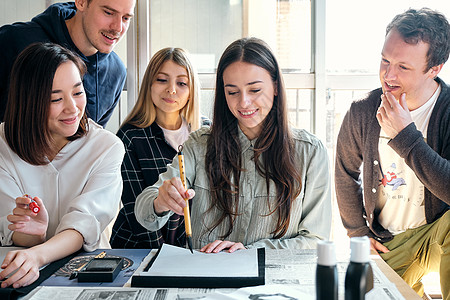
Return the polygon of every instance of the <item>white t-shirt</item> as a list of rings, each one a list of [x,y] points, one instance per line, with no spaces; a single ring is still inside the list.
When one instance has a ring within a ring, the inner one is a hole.
[[[411,228],[416,228],[422,225],[426,224],[426,220],[424,206],[424,186],[405,162],[388,144],[390,139],[382,129],[380,132],[379,144],[380,164],[384,179],[380,181],[381,188],[376,208],[380,212],[378,218],[381,225],[395,235]],[[441,90],[440,85],[431,98],[423,105],[417,109],[411,112],[411,117],[417,128],[423,135],[426,141],[426,135],[429,121],[435,104]]]
[[[189,136],[190,131],[189,126],[187,122],[183,117],[182,119],[182,124],[179,129],[173,130],[166,129],[160,126],[163,131],[166,140],[177,152],[178,150],[179,145],[183,145]]]

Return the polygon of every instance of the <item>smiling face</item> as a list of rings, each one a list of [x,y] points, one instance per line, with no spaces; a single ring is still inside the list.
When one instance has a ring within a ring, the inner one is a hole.
[[[382,52],[382,57],[380,65],[380,79],[382,87],[384,93],[389,92],[393,94],[399,100],[401,93],[406,93],[406,100],[410,109],[413,109],[418,107],[428,100],[431,96],[437,85],[433,78],[439,73],[440,67],[434,67],[427,70],[427,52],[429,48],[428,44],[421,41],[416,44],[409,44],[405,42],[403,38],[397,30],[393,29],[387,34]]]
[[[256,65],[239,61],[231,64],[224,70],[223,74],[224,90],[227,104],[232,114],[237,118],[239,126],[245,135],[250,139],[254,139],[260,134],[262,123],[272,108],[274,99],[276,95],[275,84],[272,80],[268,71],[263,68]]]
[[[90,2],[86,0],[77,0],[77,8],[82,17],[81,23],[82,23],[83,34],[80,36],[82,41],[75,41],[75,43],[83,54],[89,56],[94,54],[98,51],[102,53],[110,53],[126,32],[129,26],[131,18],[133,14],[135,4],[135,0],[91,0]]]
[[[68,142],[67,138],[75,134],[79,126],[80,121],[84,113],[86,102],[86,98],[79,70],[73,62],[69,61],[61,64],[57,69],[54,76],[52,88],[50,109],[49,114],[48,125],[49,131],[56,144],[56,148],[60,149]]]
[[[156,119],[163,121],[163,119],[167,120],[172,117],[177,121],[181,109],[183,109],[187,103],[190,95],[189,80],[188,74],[186,68],[177,64],[171,60],[168,60],[163,63],[151,86],[151,98],[156,108]]]

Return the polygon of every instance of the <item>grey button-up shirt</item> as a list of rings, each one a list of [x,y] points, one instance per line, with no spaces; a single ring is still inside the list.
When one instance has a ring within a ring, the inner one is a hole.
[[[293,203],[287,233],[280,239],[274,239],[271,233],[276,228],[278,213],[269,214],[275,206],[276,191],[275,186],[271,181],[268,198],[265,180],[257,171],[255,164],[252,158],[254,154],[253,143],[239,130],[242,153],[242,166],[245,171],[241,172],[239,186],[241,192],[238,210],[240,214],[236,217],[233,232],[226,239],[235,242],[241,242],[248,247],[285,248],[315,248],[317,240],[330,238],[331,217],[330,178],[327,152],[321,141],[305,130],[291,129],[296,151],[295,155],[298,168],[301,174],[302,182],[301,193]],[[195,196],[192,200],[191,215],[193,246],[197,249],[220,238],[226,231],[228,227],[227,221],[223,222],[210,233],[209,229],[220,214],[216,208],[207,212],[211,205],[208,177],[205,168],[206,143],[210,132],[210,128],[203,128],[190,135],[184,146],[185,173],[188,187],[195,190]],[[176,157],[165,173],[161,174],[158,181],[155,185],[146,188],[136,199],[135,214],[139,222],[149,230],[156,230],[162,227],[174,212],[170,212],[162,216],[157,216],[154,211],[153,202],[158,195],[158,189],[162,184],[164,180],[169,180],[173,177],[179,177],[178,159]]]

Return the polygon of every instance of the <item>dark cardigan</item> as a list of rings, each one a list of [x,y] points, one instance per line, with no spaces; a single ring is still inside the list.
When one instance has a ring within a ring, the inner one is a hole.
[[[379,224],[375,212],[375,207],[378,197],[381,175],[378,166],[379,159],[378,146],[380,127],[376,118],[377,110],[381,102],[380,97],[382,93],[381,87],[369,93],[366,98],[353,102],[343,121],[338,137],[336,152],[335,181],[337,199],[343,223],[350,237],[367,235],[377,239],[382,242],[392,239],[393,235]],[[440,78],[435,79],[441,86],[441,91],[434,108],[429,122],[426,142],[421,132],[417,130],[414,123],[410,124],[388,143],[415,173],[418,178],[425,186],[425,212],[427,223],[431,223],[444,214],[450,207],[450,89]],[[363,166],[361,175],[361,164]]]

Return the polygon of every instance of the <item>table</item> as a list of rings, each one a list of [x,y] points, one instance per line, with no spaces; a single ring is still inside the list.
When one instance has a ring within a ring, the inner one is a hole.
[[[282,284],[288,286],[292,286],[301,287],[301,289],[311,295],[315,295],[316,250],[301,250],[297,249],[293,250],[283,249],[266,249],[266,284]],[[378,276],[380,272],[392,283],[394,283],[400,293],[406,300],[422,299],[401,279],[378,254],[372,254],[371,259],[378,268],[374,269],[376,279],[376,283],[382,280],[382,276]],[[348,263],[348,254],[342,254],[338,256],[339,290],[340,299],[344,299],[344,290],[345,274]],[[200,291],[187,291],[190,289],[182,289],[184,290],[173,292],[180,298],[186,298],[191,297]],[[233,290],[229,289],[230,293]]]
[[[285,285],[287,288],[294,287],[304,293],[312,296],[315,295],[315,286],[316,250],[301,250],[297,249],[293,250],[283,249],[266,249],[266,286],[275,284],[280,285]],[[235,289],[190,289],[168,288],[130,288],[128,283],[123,287],[40,287],[35,291],[23,299],[43,299],[58,298],[57,293],[63,293],[66,299],[79,299],[81,293],[84,297],[90,294],[97,295],[106,293],[110,295],[117,293],[117,297],[121,297],[121,299],[152,299],[156,300],[189,299],[209,295],[218,291],[228,293],[235,291]],[[403,297],[408,300],[421,299],[382,259],[378,254],[370,255],[373,262],[374,274],[377,280],[385,276],[394,284]],[[345,273],[348,263],[348,258],[343,260],[338,257],[339,289],[339,299],[344,299],[343,294],[343,284],[345,280]],[[38,297],[32,297],[33,293]],[[383,273],[384,276],[378,276]]]
[[[372,252],[371,257],[372,261],[373,260],[388,279],[395,284],[397,288],[404,297],[408,300],[423,300],[403,279],[377,254],[373,254]]]

